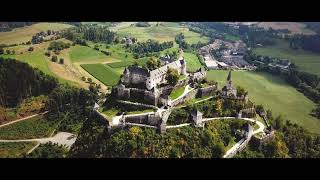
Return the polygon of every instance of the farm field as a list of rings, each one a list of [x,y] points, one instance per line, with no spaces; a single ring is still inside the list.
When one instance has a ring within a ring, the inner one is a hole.
[[[312,35],[316,33],[310,29],[307,28],[305,24],[297,22],[261,22],[257,24],[257,26],[262,27],[266,29],[272,28],[277,30],[280,29],[288,29],[291,33],[292,34],[299,34]]]
[[[72,25],[65,24],[61,23],[39,23],[29,26],[22,27],[20,28],[16,28],[11,31],[7,32],[0,32],[0,44],[17,44],[29,41],[31,40],[32,36],[39,32],[43,31],[52,30],[60,30],[72,27]]]
[[[112,86],[116,85],[120,78],[120,74],[115,71],[110,67],[108,65],[100,64],[82,64],[81,67],[83,68],[89,73],[100,81],[104,84],[108,86]]]
[[[40,138],[49,137],[52,132],[54,131],[56,122],[52,122],[42,118],[41,116],[38,116],[24,121],[22,121],[6,126],[0,128],[0,139],[14,140],[15,139],[27,139]]]
[[[114,27],[109,28],[116,31],[121,35],[124,36],[131,36],[135,37],[140,41],[145,41],[149,39],[152,39],[157,40],[161,42],[170,41],[174,41],[175,36],[179,34],[180,33],[184,33],[186,42],[190,44],[194,44],[199,42],[207,42],[209,41],[208,37],[201,36],[200,34],[193,32],[188,30],[188,28],[181,26],[177,23],[159,23],[163,25],[160,25],[156,26],[156,23],[149,23],[152,25],[149,27],[140,27],[130,26],[135,22],[123,22]]]
[[[9,143],[0,143],[0,158],[19,158],[23,157],[23,155],[33,148],[37,143],[35,142],[11,142]]]
[[[299,92],[283,80],[278,77],[266,73],[262,73],[242,71],[232,71],[232,79],[235,85],[240,85],[246,89],[249,93],[249,98],[257,104],[263,104],[266,109],[271,109],[274,116],[282,114],[286,118],[304,127],[312,132],[320,134],[320,121],[317,119],[309,115],[310,111],[315,108],[315,104],[310,100],[306,98],[303,94]],[[225,83],[229,71],[218,70],[214,71],[207,71],[207,79],[218,81],[218,88],[221,89]]]
[[[276,57],[279,58],[283,58],[291,60],[300,70],[318,75],[319,77],[320,75],[320,54],[314,53],[312,52],[299,49],[300,50],[294,50],[290,48],[289,47],[289,43],[283,40],[277,40],[275,45],[271,46],[260,47],[258,48],[253,49],[254,52],[259,55]]]

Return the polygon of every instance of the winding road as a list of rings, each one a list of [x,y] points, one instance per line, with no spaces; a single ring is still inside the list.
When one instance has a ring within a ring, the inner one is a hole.
[[[56,143],[59,145],[64,145],[68,148],[70,148],[72,144],[76,141],[76,135],[71,133],[65,132],[58,132],[55,136],[47,138],[43,138],[27,139],[9,140],[0,140],[0,142],[37,142],[41,144],[45,144],[46,143],[51,142],[55,144]]]

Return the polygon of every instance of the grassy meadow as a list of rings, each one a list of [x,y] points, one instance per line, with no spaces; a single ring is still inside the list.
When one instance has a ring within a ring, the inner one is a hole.
[[[310,111],[315,108],[315,104],[301,93],[280,78],[267,73],[262,73],[242,71],[232,71],[232,79],[235,85],[239,85],[245,88],[249,93],[249,98],[257,104],[263,104],[267,109],[271,109],[274,115],[278,115],[282,114],[288,119],[302,126],[315,133],[320,133],[320,121],[317,119],[309,115]],[[218,70],[213,71],[208,71],[207,74],[208,79],[217,81],[220,90],[225,84],[228,73],[228,71]]]
[[[102,64],[82,64],[81,67],[83,68],[89,73],[104,84],[108,86],[112,86],[116,85],[120,78],[120,74],[112,69],[110,66]]]
[[[0,44],[17,44],[29,41],[31,40],[32,36],[39,32],[43,31],[52,30],[56,30],[54,31],[65,29],[73,26],[71,25],[60,23],[38,23],[30,26],[20,27],[22,28],[16,28],[11,31],[7,32],[0,32]]]
[[[320,54],[314,53],[312,52],[299,49],[300,50],[294,50],[289,47],[289,43],[287,41],[283,40],[276,40],[276,44],[275,45],[256,48],[252,50],[256,53],[256,54],[266,56],[270,56],[279,58],[283,58],[291,60],[300,70],[318,75],[319,77],[320,75]]]

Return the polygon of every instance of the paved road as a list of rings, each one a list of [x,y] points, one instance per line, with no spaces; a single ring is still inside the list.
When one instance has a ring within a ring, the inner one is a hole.
[[[28,139],[10,140],[0,140],[0,142],[39,142],[40,144],[44,144],[49,142],[56,143],[60,145],[64,145],[68,148],[70,148],[72,144],[76,141],[76,135],[71,133],[65,132],[58,132],[55,136],[47,138],[42,138]]]
[[[43,113],[36,114],[29,116],[13,121],[0,125],[0,128],[8,125],[16,123],[22,121],[35,117],[41,115],[48,113],[50,111],[46,111]]]

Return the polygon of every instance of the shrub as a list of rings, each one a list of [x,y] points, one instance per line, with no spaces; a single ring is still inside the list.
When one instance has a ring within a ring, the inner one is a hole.
[[[53,62],[57,62],[58,59],[57,56],[53,55],[55,56],[52,56],[51,61]]]
[[[28,50],[29,51],[33,51],[35,49],[33,47],[29,47]]]
[[[51,56],[51,55],[50,51],[46,51],[48,52],[45,52],[45,55],[49,57]]]
[[[64,64],[64,59],[62,58],[60,58],[59,62],[60,64]]]

